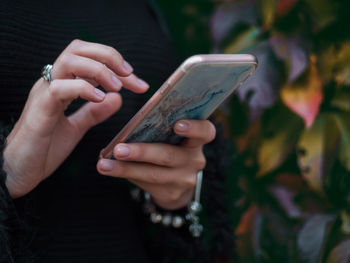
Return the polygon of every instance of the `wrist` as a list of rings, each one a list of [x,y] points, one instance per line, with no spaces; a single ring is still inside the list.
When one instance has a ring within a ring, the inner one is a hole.
[[[169,210],[176,210],[181,209],[185,207],[192,201],[194,194],[194,189],[190,189],[190,190],[185,192],[180,198],[174,198],[173,200],[166,202],[163,200],[152,197],[152,201],[159,207],[162,209]]]
[[[22,184],[24,183],[21,184],[17,177],[16,178],[15,173],[10,167],[6,161],[5,157],[4,160],[3,166],[2,168],[5,174],[5,180],[4,182],[7,189],[12,199],[15,199],[23,196],[27,193],[26,190],[29,186],[28,185],[26,186]]]
[[[166,227],[171,226],[175,228],[180,228],[186,225],[188,226],[188,229],[192,236],[196,238],[200,237],[204,227],[200,223],[198,213],[202,210],[202,206],[200,203],[200,196],[202,181],[203,172],[201,170],[197,175],[197,184],[194,192],[191,196],[191,200],[187,204],[186,209],[185,209],[179,213],[179,209],[177,210],[165,211],[167,210],[162,211],[164,208],[159,209],[153,202],[150,194],[146,192],[142,192],[141,189],[137,188],[132,190],[131,193],[132,198],[137,201],[143,201],[143,209],[146,214],[148,214],[151,222],[157,224],[161,224]]]
[[[20,197],[24,195],[19,190],[19,188],[15,182],[15,181],[11,175],[4,169],[4,170],[6,174],[5,181],[5,185],[12,199],[15,199]]]

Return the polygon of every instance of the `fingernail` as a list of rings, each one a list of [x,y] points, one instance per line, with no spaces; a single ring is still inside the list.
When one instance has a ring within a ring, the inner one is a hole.
[[[100,165],[99,165],[101,170],[105,171],[109,171],[113,170],[115,163],[114,163],[115,161],[107,159],[102,159],[99,161]]]
[[[115,151],[116,157],[124,158],[128,156],[129,156],[130,152],[131,152],[130,147],[126,145],[118,144],[116,147]]]
[[[94,90],[97,98],[100,100],[104,99],[105,95],[105,93],[99,89],[95,88]]]
[[[117,77],[113,75],[112,78],[112,80],[116,86],[116,87],[118,90],[119,91],[123,84],[122,83]]]
[[[181,122],[176,123],[175,128],[176,130],[180,132],[184,132],[188,130],[189,128],[189,123],[183,121]]]
[[[131,65],[126,61],[124,61],[123,64],[123,68],[125,72],[129,74],[132,73],[133,69]]]
[[[142,89],[148,89],[149,88],[149,84],[143,80],[139,78],[138,79],[137,81],[139,85]]]

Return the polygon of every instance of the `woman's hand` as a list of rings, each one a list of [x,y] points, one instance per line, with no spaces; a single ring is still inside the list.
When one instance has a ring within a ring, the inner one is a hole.
[[[173,130],[179,135],[186,137],[185,141],[179,146],[160,143],[121,143],[116,146],[113,153],[116,160],[100,159],[97,165],[97,169],[101,174],[115,177],[126,178],[146,191],[150,193],[155,203],[160,206],[166,209],[178,209],[188,204],[192,197],[197,177],[197,173],[205,167],[206,161],[202,149],[203,145],[208,143],[215,138],[216,131],[214,125],[210,122],[206,120],[183,120],[176,123]]]
[[[75,40],[60,54],[53,66],[51,74],[53,80],[50,84],[41,77],[32,88],[21,115],[7,139],[7,145],[4,151],[4,169],[7,173],[6,184],[10,193],[13,198],[23,196],[34,188],[44,179],[54,172],[70,153],[89,128],[105,120],[121,107],[122,100],[118,92],[122,86],[136,93],[145,92],[148,88],[147,84],[132,74],[133,69],[115,49],[104,45]],[[65,116],[64,111],[71,102],[78,97],[89,101],[71,116]],[[99,84],[108,92],[107,94],[96,88]]]

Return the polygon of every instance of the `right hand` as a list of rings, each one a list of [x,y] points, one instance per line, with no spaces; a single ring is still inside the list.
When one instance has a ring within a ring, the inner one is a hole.
[[[4,160],[3,168],[7,174],[6,184],[11,196],[15,198],[25,195],[33,189],[43,180],[53,173],[69,155],[82,137],[91,127],[105,120],[121,107],[122,99],[118,92],[122,86],[136,93],[142,93],[148,90],[148,84],[138,78],[132,73],[133,69],[115,49],[104,45],[75,40],[60,54],[53,66],[51,73],[53,81],[50,83],[42,78],[35,83],[31,90],[20,118],[7,138],[6,147],[3,154]],[[89,101],[72,115],[65,116],[64,111],[72,101],[79,97]],[[102,86],[109,94],[94,88],[98,85]]]

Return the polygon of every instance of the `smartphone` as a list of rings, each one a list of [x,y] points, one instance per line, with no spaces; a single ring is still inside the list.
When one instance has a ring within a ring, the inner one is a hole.
[[[176,121],[183,119],[207,119],[224,100],[228,97],[253,73],[257,66],[257,60],[253,55],[245,54],[212,54],[208,55],[196,55],[189,58],[182,63],[179,67],[169,78],[105,148],[100,152],[100,158],[112,158],[113,154],[113,149],[118,143],[125,142],[161,142],[173,144],[179,144],[182,138],[173,132],[173,127]]]

